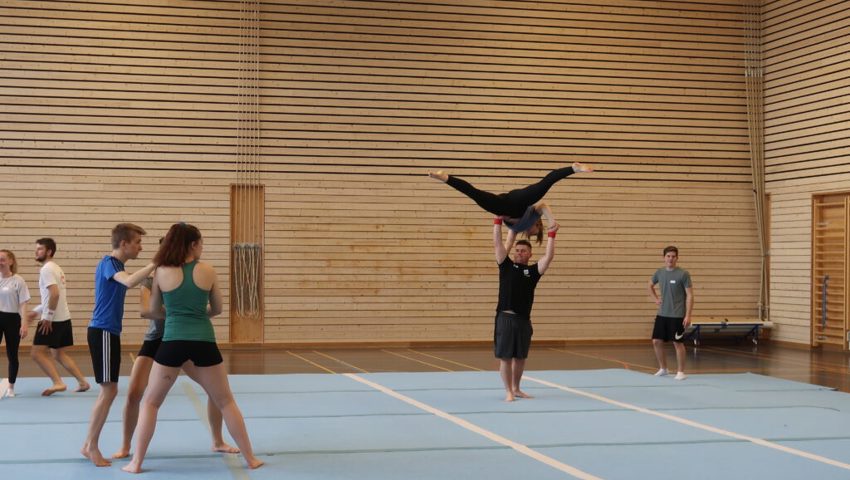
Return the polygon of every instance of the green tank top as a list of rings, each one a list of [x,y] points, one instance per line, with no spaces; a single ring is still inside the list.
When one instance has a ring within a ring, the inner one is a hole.
[[[215,342],[214,330],[210,319],[207,314],[207,308],[210,292],[197,287],[193,280],[193,271],[198,261],[194,261],[183,265],[183,280],[180,286],[168,292],[163,292],[163,300],[166,310],[165,329],[163,341],[185,340],[194,341]]]

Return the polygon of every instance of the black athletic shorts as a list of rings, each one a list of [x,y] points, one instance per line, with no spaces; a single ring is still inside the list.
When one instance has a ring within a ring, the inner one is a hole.
[[[87,336],[89,349],[92,361],[92,366],[97,384],[110,383],[117,383],[119,376],[121,356],[121,349],[120,336],[99,328],[88,327]]]
[[[502,312],[498,312],[495,317],[494,340],[494,349],[495,357],[502,359],[508,359],[515,358],[524,359],[528,357],[533,330],[530,319],[524,318],[514,314]]]
[[[55,349],[67,347],[74,345],[71,319],[64,321],[56,321],[52,322],[52,331],[48,334],[43,334],[39,332],[38,323],[36,325],[36,331],[32,345],[46,346]]]
[[[685,331],[683,323],[684,318],[666,317],[660,315],[655,317],[655,322],[652,334],[652,339],[659,339],[665,342],[671,341],[683,343],[685,339]]]
[[[154,358],[157,363],[171,367],[180,367],[187,361],[192,361],[196,367],[207,367],[216,365],[222,363],[223,359],[215,342],[174,340],[172,341],[163,341],[160,346]]]
[[[158,350],[162,342],[162,337],[154,340],[145,340],[142,345],[138,353],[137,357],[144,357],[155,358]]]

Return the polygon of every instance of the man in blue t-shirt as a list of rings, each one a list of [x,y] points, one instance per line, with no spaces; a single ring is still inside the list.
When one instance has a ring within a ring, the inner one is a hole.
[[[502,219],[497,216],[494,220],[493,239],[496,259],[499,266],[499,299],[497,304],[494,331],[494,352],[500,363],[500,373],[506,392],[505,401],[513,401],[517,398],[532,398],[520,389],[520,383],[530,347],[531,337],[533,332],[530,315],[534,299],[534,291],[538,282],[549,266],[554,256],[555,235],[559,227],[557,223],[549,228],[545,256],[534,265],[528,265],[532,254],[531,243],[526,240],[519,240],[515,246],[516,232],[511,229],[504,244],[502,241]],[[508,256],[508,252],[513,248],[514,257],[512,261]]]
[[[677,369],[676,380],[683,380],[687,378],[684,372],[686,353],[684,343],[685,330],[690,325],[694,299],[689,271],[677,267],[678,255],[678,249],[674,246],[668,246],[663,251],[665,266],[657,270],[650,280],[648,287],[650,295],[658,306],[658,310],[652,335],[652,341],[654,350],[659,366],[656,376],[666,376],[668,372],[663,343],[672,340],[675,348],[677,360]],[[656,283],[660,286],[661,296],[657,294],[655,288]]]
[[[87,437],[81,451],[84,456],[88,458],[97,466],[108,466],[112,463],[103,457],[99,449],[99,437],[111,406],[117,394],[117,384],[120,367],[121,349],[120,340],[126,291],[140,283],[152,273],[155,267],[153,262],[133,274],[125,272],[124,262],[137,258],[142,249],[141,241],[146,232],[139,226],[128,223],[121,223],[112,230],[112,253],[103,257],[98,264],[95,275],[95,303],[91,321],[88,328],[88,342],[95,378],[101,389],[93,410]]]

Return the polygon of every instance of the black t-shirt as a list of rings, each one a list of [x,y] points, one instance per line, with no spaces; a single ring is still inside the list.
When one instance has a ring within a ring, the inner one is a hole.
[[[516,264],[507,256],[499,266],[499,301],[497,307],[497,311],[513,310],[518,316],[529,318],[534,298],[534,290],[541,277],[537,264],[531,266]]]

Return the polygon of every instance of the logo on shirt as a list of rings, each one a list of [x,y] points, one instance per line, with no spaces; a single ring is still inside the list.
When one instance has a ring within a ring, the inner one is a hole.
[[[673,279],[668,282],[671,284],[676,284],[676,280],[674,279]]]
[[[528,269],[524,269],[523,272],[524,276],[526,277],[530,277],[530,271]]]

